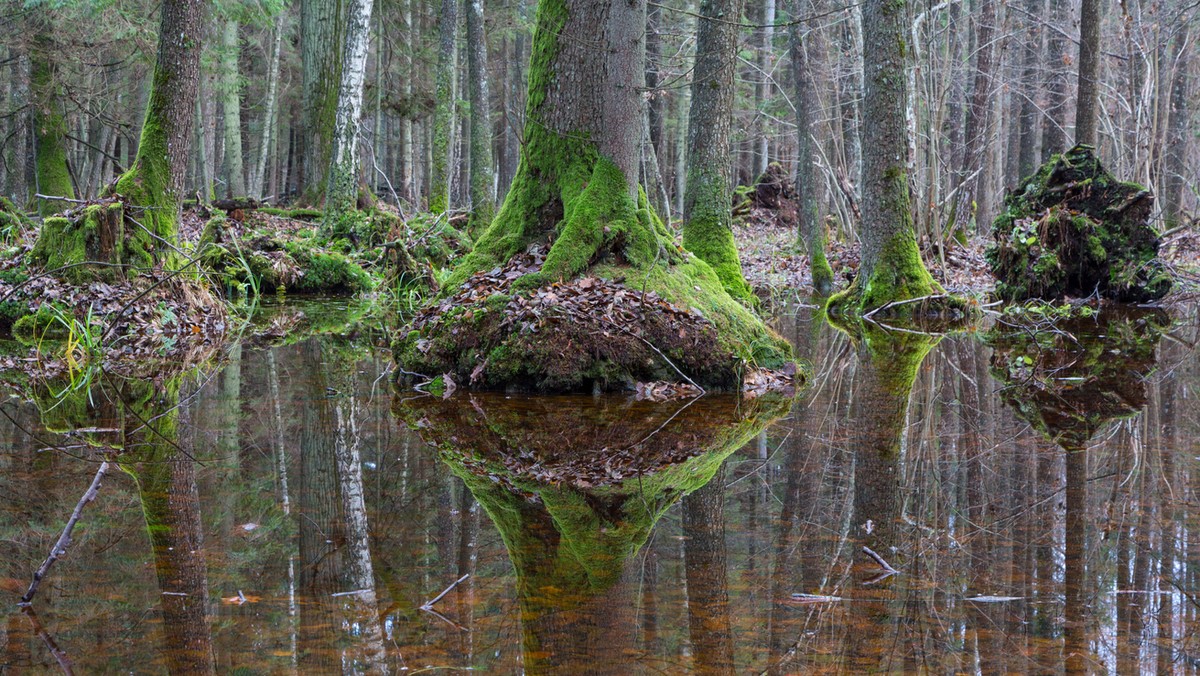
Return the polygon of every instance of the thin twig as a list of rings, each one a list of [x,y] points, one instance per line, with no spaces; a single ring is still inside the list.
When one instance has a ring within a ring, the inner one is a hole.
[[[34,197],[40,199],[55,201],[59,201],[77,204],[89,204],[89,200],[82,200],[64,197],[62,196],[54,196],[35,193]]]
[[[24,606],[22,610],[34,631],[55,659],[63,673],[69,676],[74,674],[73,667],[69,657],[65,651],[59,647],[52,637],[41,624],[31,606]]]
[[[84,507],[96,497],[102,480],[109,468],[109,461],[102,462],[90,486],[80,499],[49,555],[34,574],[33,579],[27,591],[21,598],[19,605],[26,606],[30,604],[42,581],[58,558],[65,553],[71,542],[71,536],[74,528],[81,516]]]
[[[434,604],[435,604],[462,582],[470,577],[470,573],[466,573],[450,585],[434,598],[421,606],[420,608],[424,610],[431,610]]]
[[[890,574],[897,574],[900,572],[892,567],[884,558],[867,546],[864,545],[861,550],[870,557],[885,571]]]

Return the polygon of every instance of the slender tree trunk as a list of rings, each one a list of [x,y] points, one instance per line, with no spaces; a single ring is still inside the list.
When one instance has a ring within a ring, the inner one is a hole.
[[[1045,5],[1044,0],[1026,0],[1025,4],[1027,29],[1023,49],[1023,60],[1020,86],[1018,90],[1021,97],[1020,113],[1019,152],[1017,167],[1018,180],[1033,174],[1039,163],[1037,151],[1038,117],[1038,78],[1039,60],[1043,52],[1040,10]]]
[[[467,0],[467,29],[470,105],[470,184],[471,215],[468,231],[476,233],[490,225],[493,216],[496,197],[495,178],[492,150],[492,132],[488,74],[487,41],[485,33],[483,0]]]
[[[413,97],[412,79],[416,74],[413,55],[417,44],[416,32],[413,22],[413,5],[418,0],[405,0],[403,8],[404,32],[404,41],[400,70],[403,84],[402,88],[406,109],[401,118],[400,143],[400,183],[402,196],[411,203],[416,202],[415,179],[416,163],[414,149],[413,119],[415,104]]]
[[[1051,26],[1047,38],[1047,52],[1045,63],[1049,73],[1045,85],[1047,95],[1043,120],[1043,133],[1041,158],[1044,163],[1052,154],[1067,151],[1066,119],[1068,96],[1068,78],[1064,65],[1064,59],[1067,54],[1067,39],[1060,31],[1067,31],[1070,12],[1070,0],[1049,0]]]
[[[1191,62],[1190,52],[1195,47],[1189,43],[1189,31],[1185,28],[1180,30],[1175,43],[1176,59],[1171,80],[1170,105],[1168,116],[1168,138],[1162,194],[1164,217],[1168,228],[1177,226],[1182,218],[1187,156],[1191,138],[1191,107],[1189,99],[1189,69]]]
[[[444,212],[450,207],[450,178],[453,165],[455,114],[456,39],[458,27],[457,0],[442,0],[439,22],[439,44],[436,75],[432,167],[430,181],[429,209],[436,215]]]
[[[796,181],[800,205],[798,216],[801,241],[807,245],[813,288],[818,295],[828,295],[833,289],[833,274],[825,256],[825,227],[819,220],[818,190],[819,179],[814,161],[814,126],[819,114],[815,85],[802,36],[803,26],[797,22],[790,27],[791,53],[795,90],[794,98],[796,110],[798,153]],[[800,0],[795,0],[793,14],[799,18],[809,4]]]
[[[350,0],[346,28],[341,83],[338,96],[336,120],[326,194],[326,208],[324,228],[329,235],[349,235],[345,216],[356,209],[359,186],[357,140],[361,117],[367,57],[369,48],[372,0]]]
[[[240,77],[238,64],[239,48],[238,21],[230,19],[224,22],[222,29],[221,62],[222,81],[221,86],[221,94],[223,114],[226,179],[226,195],[230,197],[246,195],[241,134],[240,102]]]
[[[766,102],[771,95],[770,65],[774,36],[774,26],[776,15],[776,0],[762,0],[762,27],[758,30],[759,36],[755,83],[755,117],[753,145],[754,168],[752,173],[757,177],[764,173],[769,162],[768,147],[768,131],[769,127],[764,110]]]
[[[313,203],[321,203],[327,184],[337,119],[339,91],[342,80],[343,49],[345,45],[346,7],[347,0],[301,0],[302,88],[303,122],[302,126],[300,180],[297,188],[303,200]]]
[[[1101,28],[1100,0],[1081,0],[1079,64],[1075,138],[1076,144],[1096,145],[1098,138],[1100,51],[1099,45]]]
[[[734,674],[734,646],[728,589],[727,553],[724,505],[725,471],[720,468],[709,483],[682,498],[682,512],[689,634],[695,658],[694,669],[701,674]]]
[[[753,299],[753,293],[743,276],[732,234],[730,157],[731,153],[730,130],[732,121],[735,89],[734,84],[738,29],[727,17],[741,17],[743,0],[702,0],[699,9],[695,63],[688,128],[688,161],[683,213],[683,246],[711,266],[730,295],[748,302]]]
[[[284,27],[285,13],[282,9],[276,17],[273,30],[271,54],[268,73],[266,108],[263,115],[262,134],[257,167],[255,171],[250,196],[258,199],[262,198],[268,170],[269,158],[274,147],[277,128],[278,83],[280,71],[280,57]]]
[[[28,199],[29,191],[27,176],[28,159],[32,156],[28,147],[29,135],[29,120],[31,116],[23,112],[14,116],[11,133],[13,151],[12,155],[13,161],[9,175],[10,194],[20,203]],[[12,102],[14,110],[21,110],[30,102],[29,89],[29,71],[30,61],[28,53],[24,51],[16,51],[15,55],[11,52]]]
[[[989,112],[992,105],[992,84],[996,70],[996,51],[993,45],[996,19],[996,0],[981,0],[978,21],[975,71],[973,88],[967,111],[962,167],[960,171],[961,181],[956,201],[954,227],[963,232],[971,228],[977,214],[977,197],[981,189],[986,189],[986,183],[982,180],[986,173],[989,120]]]

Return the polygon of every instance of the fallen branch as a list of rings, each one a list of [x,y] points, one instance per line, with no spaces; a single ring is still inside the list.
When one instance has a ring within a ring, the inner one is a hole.
[[[899,573],[899,571],[891,566],[884,558],[867,546],[864,545],[861,550],[870,557],[886,572],[890,575]]]
[[[420,606],[420,609],[424,610],[431,611],[434,604],[435,604],[462,582],[466,580],[470,576],[470,572],[462,576],[451,584],[433,599]]]
[[[59,196],[54,196],[35,193],[34,197],[38,199],[42,199],[54,201],[59,201],[77,204],[89,204],[89,200],[81,200]]]
[[[899,301],[891,301],[863,315],[864,318],[870,318],[877,313],[889,309],[909,304],[928,301],[946,299],[951,297],[947,294],[935,294]]]
[[[80,499],[49,555],[34,574],[31,584],[27,591],[21,598],[19,605],[28,606],[36,593],[40,584],[59,557],[66,553],[66,549],[70,545],[72,532],[82,514],[84,507],[96,497],[102,480],[109,468],[109,461],[103,461],[100,466],[90,486]]]
[[[65,651],[59,647],[53,638],[42,625],[31,607],[25,606],[22,610],[36,634],[46,647],[57,662],[61,671],[69,676],[74,674],[73,666],[69,657]]]

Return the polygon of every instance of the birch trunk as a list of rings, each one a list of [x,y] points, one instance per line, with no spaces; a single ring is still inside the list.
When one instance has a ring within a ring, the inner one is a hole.
[[[254,173],[250,196],[256,199],[262,199],[267,174],[269,158],[274,145],[277,123],[278,84],[280,69],[280,60],[285,14],[281,10],[275,20],[270,64],[268,70],[267,98],[262,127],[262,136],[257,167]]]
[[[346,225],[344,216],[356,209],[358,192],[358,167],[357,138],[361,115],[367,55],[369,47],[372,0],[351,0],[345,30],[345,43],[341,82],[337,103],[337,112],[326,195],[326,208],[324,228],[330,235],[347,234],[341,230]]]

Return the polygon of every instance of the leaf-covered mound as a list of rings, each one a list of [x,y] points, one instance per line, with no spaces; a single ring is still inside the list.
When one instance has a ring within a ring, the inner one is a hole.
[[[1141,302],[1161,298],[1171,289],[1171,280],[1157,257],[1159,239],[1147,223],[1154,199],[1147,189],[1135,183],[1120,181],[1104,168],[1090,146],[1080,145],[1052,158],[1005,197],[1005,209],[992,225],[992,244],[985,253],[997,280],[997,294],[1008,301],[1040,298],[1086,297],[1094,294],[1124,302]]]
[[[1155,366],[1156,348],[1168,318],[1160,311],[1108,306],[1098,314],[1076,312],[1060,322],[1007,313],[985,337],[993,349],[991,374],[1004,385],[1000,397],[1047,439],[1067,449],[1082,448],[1107,422],[1137,414],[1146,404],[1145,378]]]
[[[449,374],[452,380],[477,390],[513,388],[535,391],[565,391],[631,389],[639,382],[693,380],[705,387],[732,390],[740,385],[743,355],[735,354],[714,323],[696,305],[683,306],[667,301],[656,288],[663,280],[630,270],[644,279],[624,278],[620,267],[599,268],[591,275],[523,290],[517,281],[538,273],[546,259],[544,248],[535,244],[526,252],[512,257],[505,266],[474,274],[453,293],[421,311],[393,347],[397,362],[406,370],[430,375]],[[774,340],[764,340],[763,350],[779,350]]]

